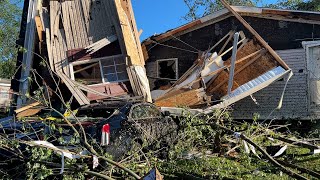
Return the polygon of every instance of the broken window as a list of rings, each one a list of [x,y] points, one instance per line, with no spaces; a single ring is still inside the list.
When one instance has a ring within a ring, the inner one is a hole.
[[[164,78],[171,79],[175,80],[178,79],[178,59],[176,58],[172,58],[170,59],[165,59],[157,60],[157,77],[160,78]]]
[[[121,55],[122,56],[117,56],[107,57],[96,59],[87,60],[83,62],[71,63],[70,66],[71,71],[72,79],[84,84],[88,85],[104,83],[118,82],[129,81],[126,69],[126,65],[125,58]]]

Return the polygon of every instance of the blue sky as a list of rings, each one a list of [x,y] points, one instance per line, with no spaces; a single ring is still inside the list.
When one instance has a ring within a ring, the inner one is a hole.
[[[177,27],[188,22],[182,18],[188,11],[186,6],[183,2],[183,0],[132,0],[132,4],[138,28],[138,30],[142,29],[143,31],[142,35],[141,35],[140,39],[143,40],[156,33],[159,34],[166,31]],[[278,0],[262,0],[263,4],[275,3]],[[257,5],[261,6],[261,2]]]

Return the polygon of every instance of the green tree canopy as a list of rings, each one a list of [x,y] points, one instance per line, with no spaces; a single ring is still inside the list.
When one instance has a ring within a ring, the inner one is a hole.
[[[269,5],[268,7],[274,8],[285,9],[298,10],[315,11],[320,11],[320,0],[306,0],[308,1],[302,0],[280,0],[278,3]]]
[[[187,14],[183,17],[186,20],[191,21],[207,15],[214,12],[224,8],[224,7],[220,1],[221,0],[184,0],[184,2],[187,6],[189,10]],[[252,0],[254,1],[248,0],[227,0],[228,3],[232,5],[241,6],[256,6],[258,0]]]
[[[230,5],[241,6],[257,6],[257,4],[267,7],[281,9],[303,10],[312,11],[320,11],[320,0],[279,0],[277,3],[273,4],[265,4],[268,2],[265,0],[226,0]],[[224,8],[220,1],[221,0],[183,0],[186,5],[189,9],[187,14],[183,17],[186,20],[191,21],[212,13],[223,8]]]
[[[0,0],[0,78],[11,78],[14,72],[15,68],[15,61],[17,53],[17,51],[15,47],[15,43],[18,35],[21,16],[21,9],[18,7],[17,2],[15,2],[8,0]]]

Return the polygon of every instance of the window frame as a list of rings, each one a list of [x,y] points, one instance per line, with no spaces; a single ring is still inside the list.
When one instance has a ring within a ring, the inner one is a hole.
[[[87,86],[92,86],[102,84],[110,84],[114,83],[125,82],[129,81],[129,77],[126,79],[114,81],[108,82],[105,77],[104,75],[107,74],[103,71],[103,67],[108,67],[106,66],[102,66],[102,61],[108,60],[112,60],[113,61],[113,65],[109,65],[115,68],[115,73],[107,73],[110,74],[116,74],[118,80],[118,73],[123,73],[121,72],[117,72],[116,66],[119,65],[125,65],[126,67],[126,60],[124,55],[120,54],[121,55],[116,55],[103,57],[91,59],[82,60],[69,63],[69,66],[71,78],[73,80],[75,80],[74,71],[74,66],[86,64],[90,63],[99,62],[99,65],[101,77],[102,83],[92,84],[91,84]],[[125,59],[125,61],[124,63],[116,64],[115,58],[119,58],[121,57]],[[127,74],[127,71],[123,71],[126,72]]]
[[[175,79],[171,79],[173,80],[177,80],[179,79],[178,70],[178,58],[169,58],[165,59],[160,59],[156,60],[157,77],[157,78],[161,78],[159,74],[160,67],[159,69],[159,63],[165,61],[170,61],[174,60],[176,65],[175,70]],[[166,79],[165,77],[164,79]]]

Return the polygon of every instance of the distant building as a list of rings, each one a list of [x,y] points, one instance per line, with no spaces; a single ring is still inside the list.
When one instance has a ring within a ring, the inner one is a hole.
[[[7,109],[10,105],[10,97],[11,99],[10,91],[10,87],[11,83],[9,79],[0,79],[0,110],[3,111]]]

